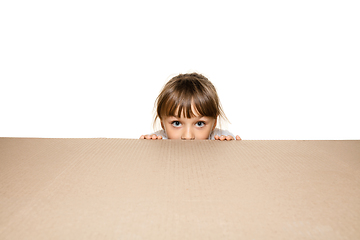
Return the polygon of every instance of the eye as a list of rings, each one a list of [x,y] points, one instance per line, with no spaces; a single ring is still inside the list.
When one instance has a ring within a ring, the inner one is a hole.
[[[204,127],[205,126],[205,122],[200,121],[195,124],[199,127]]]
[[[173,121],[171,124],[175,127],[179,127],[181,125],[179,121]]]

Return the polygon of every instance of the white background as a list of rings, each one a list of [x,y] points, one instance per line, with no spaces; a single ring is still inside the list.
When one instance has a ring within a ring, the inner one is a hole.
[[[360,139],[359,92],[360,72],[360,14],[359,1],[338,0],[330,1],[309,0],[301,1],[195,1],[81,1],[77,0],[61,1],[19,1],[13,0],[0,2],[0,137],[97,137],[138,138],[141,134],[152,133],[153,104],[162,86],[175,74],[196,71],[203,74],[216,86],[226,114],[231,122],[227,129],[245,139]]]

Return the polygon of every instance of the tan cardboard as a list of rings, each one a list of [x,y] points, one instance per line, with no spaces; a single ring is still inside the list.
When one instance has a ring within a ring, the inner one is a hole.
[[[114,139],[76,139],[0,138],[0,239],[328,239],[360,239],[360,141],[237,141],[225,142],[205,140],[201,141]]]

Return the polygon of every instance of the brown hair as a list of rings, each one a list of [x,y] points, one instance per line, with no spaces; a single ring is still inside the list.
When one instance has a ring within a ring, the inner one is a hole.
[[[196,73],[189,73],[187,74],[180,74],[174,77],[167,82],[160,93],[155,102],[156,114],[154,121],[154,127],[158,117],[161,121],[163,117],[170,116],[180,117],[182,113],[186,118],[190,118],[196,115],[211,117],[216,119],[220,117],[228,121],[224,113],[216,90],[212,83],[203,75]],[[192,103],[195,109],[192,109]],[[193,110],[196,111],[194,114]]]

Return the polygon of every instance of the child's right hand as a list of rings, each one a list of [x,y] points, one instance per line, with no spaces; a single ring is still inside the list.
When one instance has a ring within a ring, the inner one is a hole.
[[[161,140],[162,138],[162,136],[158,136],[155,134],[151,134],[153,135],[141,135],[140,139],[155,140],[159,140],[157,139]]]

